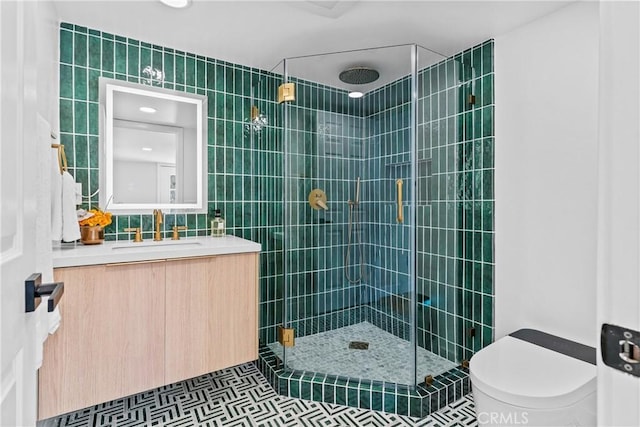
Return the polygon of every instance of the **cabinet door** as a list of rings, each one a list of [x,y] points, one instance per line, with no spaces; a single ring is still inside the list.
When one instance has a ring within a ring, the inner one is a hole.
[[[258,347],[257,254],[251,253],[168,261],[166,265],[166,288],[167,292],[166,323],[166,365],[165,376],[167,383],[171,383],[242,363],[257,359]]]
[[[152,262],[55,269],[55,280],[65,282],[65,293],[59,305],[61,312],[62,322],[58,330],[45,343],[43,364],[39,374],[39,420],[157,387],[164,384],[164,310],[165,303],[164,280],[164,262]]]

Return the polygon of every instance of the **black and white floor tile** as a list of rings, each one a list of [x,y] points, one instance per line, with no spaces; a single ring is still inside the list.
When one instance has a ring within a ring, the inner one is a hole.
[[[101,427],[157,426],[166,427],[251,427],[287,427],[291,426],[314,427],[379,426],[389,427],[402,426],[477,426],[471,395],[467,396],[422,420],[367,410],[290,398],[277,395],[256,367],[250,363],[209,374],[128,397],[109,402],[38,423],[39,427],[61,427],[66,426]]]

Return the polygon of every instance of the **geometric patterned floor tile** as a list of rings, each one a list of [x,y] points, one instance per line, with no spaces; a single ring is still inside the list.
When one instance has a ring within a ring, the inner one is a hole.
[[[343,406],[303,400],[277,395],[253,363],[248,363],[159,388],[92,407],[37,423],[39,427],[64,427],[68,426],[97,427],[130,427],[147,426],[170,427],[364,427],[412,427],[477,426],[471,394],[422,420],[414,418]]]

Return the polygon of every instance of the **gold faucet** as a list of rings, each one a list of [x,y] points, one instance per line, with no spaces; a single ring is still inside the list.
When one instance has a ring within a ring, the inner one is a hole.
[[[163,221],[163,215],[161,210],[159,209],[154,209],[153,213],[155,220],[155,228],[153,241],[160,241],[162,240],[161,231],[161,225]]]

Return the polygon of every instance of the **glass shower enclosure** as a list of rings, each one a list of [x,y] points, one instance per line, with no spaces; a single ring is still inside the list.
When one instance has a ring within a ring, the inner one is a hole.
[[[403,45],[285,59],[282,64],[282,82],[292,84],[282,95],[291,97],[280,104],[283,148],[283,286],[282,333],[294,331],[294,346],[274,342],[269,345],[281,358],[287,370],[416,386],[427,374],[436,377],[457,364],[418,345],[416,314],[429,305],[431,296],[417,291],[417,206],[427,204],[430,161],[418,147],[418,124],[423,118],[425,108],[419,108],[418,94],[424,91],[420,71],[446,58],[415,45]]]

